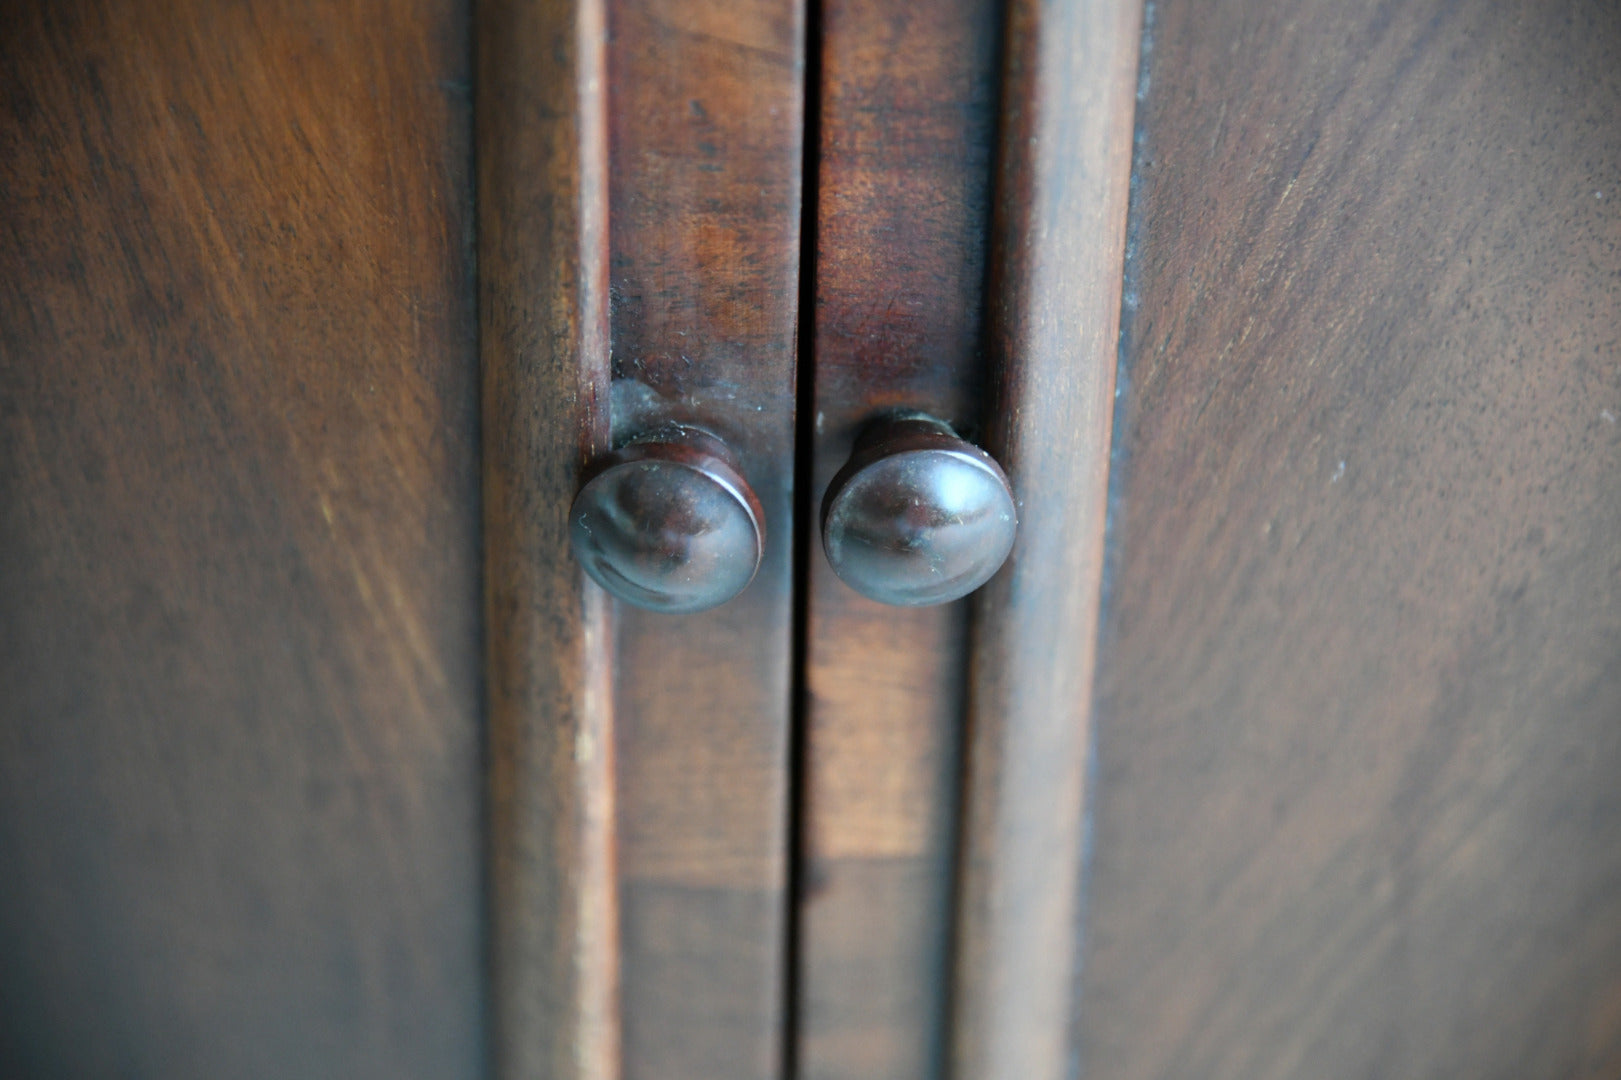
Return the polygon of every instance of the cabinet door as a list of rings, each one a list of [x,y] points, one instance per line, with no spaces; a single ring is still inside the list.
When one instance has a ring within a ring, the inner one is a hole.
[[[491,697],[498,1053],[506,1076],[754,1078],[778,1075],[784,1055],[793,588],[797,320],[806,12],[799,0],[546,4],[511,0],[480,8],[480,234],[485,396],[485,506]],[[764,553],[754,581],[729,603],[697,614],[658,614],[610,599],[585,577],[568,548],[569,506],[587,468],[606,451],[673,422],[700,426],[729,444],[764,513]]]
[[[901,608],[864,598],[838,579],[814,539],[807,563],[798,993],[798,1071],[809,1078],[908,1077],[964,1076],[1058,1077],[1064,1074],[1095,603],[1101,564],[1106,469],[1139,10],[1124,1],[1057,8],[966,0],[924,6],[866,0],[821,5],[815,230],[806,250],[813,287],[811,493],[799,527],[815,534],[822,495],[863,425],[891,410],[924,410],[985,444],[1006,468],[1018,506],[1019,534],[1006,566],[979,594],[947,605]]]
[[[971,0],[955,4],[827,3],[821,7],[814,226],[805,243],[815,305],[810,309],[811,489],[801,527],[810,533],[805,590],[804,715],[796,1026],[801,1077],[937,1076],[944,1057],[961,737],[963,732],[968,602],[901,608],[860,595],[836,576],[816,535],[820,500],[863,426],[892,409],[922,410],[976,436],[984,425],[983,314],[998,82],[999,5]]]
[[[608,5],[611,430],[617,443],[663,421],[696,422],[728,442],[764,511],[764,555],[751,586],[719,609],[688,615],[653,614],[621,605],[616,612],[614,739],[617,757],[624,1075],[627,1080],[743,1080],[775,1074],[782,1056],[794,547],[795,337],[798,306],[805,36],[801,0],[669,1]]]
[[[0,1073],[8,1077],[476,1077],[484,1074],[476,334],[471,253],[470,114],[465,5],[435,0],[230,4],[8,3],[0,33]]]

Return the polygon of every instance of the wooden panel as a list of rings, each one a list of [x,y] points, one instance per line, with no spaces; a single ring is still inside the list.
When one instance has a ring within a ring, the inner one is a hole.
[[[1137,306],[1124,349],[1131,387],[1121,433],[1114,566],[1102,670],[1095,843],[1081,1020],[1088,1077],[1611,1076],[1621,1074],[1621,287],[1621,10],[1607,3],[1426,2],[1364,9],[1330,1],[1159,3],[1138,172]]]
[[[742,595],[714,611],[677,617],[619,608],[616,688],[622,896],[625,1075],[630,1078],[717,1080],[776,1076],[781,1064],[792,606],[792,498],[805,28],[798,0],[653,0],[611,4],[609,60],[613,433],[621,440],[669,419],[698,422],[729,442],[764,509],[766,537],[760,574]]]
[[[619,1069],[617,893],[613,861],[613,787],[610,632],[606,599],[585,577],[569,551],[567,516],[585,462],[608,445],[607,128],[603,6],[598,0],[481,0],[478,10],[478,180],[486,594],[490,743],[490,823],[495,1061],[498,1076],[528,1080],[617,1080]]]
[[[981,334],[994,136],[1000,5],[983,0],[918,5],[896,0],[830,0],[821,6],[818,190],[814,238],[814,480],[800,527],[814,535],[821,497],[862,423],[892,408],[923,408],[971,434],[983,421]],[[817,539],[809,538],[805,660],[805,769],[798,955],[798,1074],[808,1080],[883,1077],[899,1080],[937,1076],[943,1063],[946,971],[966,641],[967,602],[929,608],[898,608],[867,600],[836,579]]]
[[[1009,5],[988,313],[993,419],[986,445],[1006,467],[1019,505],[1019,538],[1007,565],[973,600],[974,627],[952,1050],[953,1076],[1003,1080],[1053,1080],[1068,1075],[1083,806],[1096,632],[1141,6],[1133,0],[1086,0],[1068,4],[1015,0]]]
[[[468,1077],[483,1071],[476,425],[466,10],[456,2],[106,4],[57,0],[7,4],[0,46],[0,708],[0,1074],[10,1077]]]

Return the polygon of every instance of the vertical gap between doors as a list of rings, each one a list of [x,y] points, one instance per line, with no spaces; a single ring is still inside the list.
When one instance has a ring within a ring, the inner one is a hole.
[[[798,1074],[800,999],[800,918],[805,858],[807,854],[806,810],[809,703],[806,673],[809,609],[809,569],[818,530],[814,493],[815,397],[816,255],[819,189],[821,42],[821,0],[805,0],[805,66],[799,285],[795,379],[795,437],[792,666],[790,717],[790,758],[788,772],[788,856],[786,893],[781,1073],[783,1080],[795,1080]]]
[[[982,309],[979,336],[979,404],[973,413],[974,441],[989,446],[1003,402],[1002,373],[997,367],[999,355],[991,339],[998,316],[995,307],[1001,272],[1002,242],[1006,232],[1001,213],[1013,198],[1006,185],[1006,128],[1009,111],[1013,106],[1013,90],[1010,85],[1010,27],[1014,6],[1007,0],[997,0],[993,50],[994,109],[990,132],[989,178],[985,189],[990,202],[984,225],[984,262],[981,280]],[[952,1080],[956,1072],[953,1040],[960,1009],[959,990],[965,897],[968,876],[969,798],[972,772],[974,675],[974,650],[979,631],[979,604],[971,598],[967,602],[959,689],[958,732],[952,802],[950,886],[946,900],[948,933],[942,963],[945,984],[942,998],[941,1043],[936,1047],[938,1080]]]

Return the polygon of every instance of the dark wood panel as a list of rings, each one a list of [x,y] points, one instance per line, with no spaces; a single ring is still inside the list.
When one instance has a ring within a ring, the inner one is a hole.
[[[483,1074],[476,425],[466,8],[453,2],[111,4],[60,0],[6,5],[0,42],[0,883],[0,1072],[9,1077],[445,1077]]]
[[[1019,538],[1005,568],[973,599],[966,781],[951,1050],[952,1076],[1004,1080],[1055,1080],[1068,1075],[1085,778],[1087,764],[1121,285],[1142,5],[1132,0],[1089,0],[1065,5],[1015,0],[1008,7],[987,315],[992,413],[985,446],[1004,464],[1018,501]]]
[[[659,0],[609,5],[612,424],[616,441],[670,420],[697,422],[728,441],[765,512],[765,542],[759,576],[740,596],[711,612],[674,616],[618,608],[615,681],[622,902],[625,1075],[633,1080],[719,1080],[776,1076],[781,1066],[792,611],[792,500],[805,28],[799,0]]]
[[[1112,582],[1102,669],[1095,836],[1081,1021],[1088,1077],[1614,1076],[1621,1072],[1621,219],[1621,10],[1608,3],[1425,2],[1399,5],[1172,1],[1158,5],[1137,169],[1135,308],[1124,350],[1130,388],[1119,438]]]
[[[548,1080],[618,1080],[620,1055],[611,693],[611,630],[606,598],[584,578],[568,547],[568,512],[584,467],[609,441],[607,138],[605,11],[600,0],[480,0],[477,11],[479,255],[490,789],[490,866],[495,1067],[500,1077]]]
[[[821,5],[817,185],[814,245],[814,413],[812,511],[798,526],[815,535],[820,499],[863,423],[893,408],[924,409],[971,434],[983,425],[982,321],[996,106],[1000,5],[982,0],[920,5],[889,0],[832,0]],[[939,1075],[943,1060],[958,753],[962,725],[967,603],[904,609],[867,600],[837,580],[816,539],[810,539],[805,642],[805,769],[798,958],[798,1070],[805,1078],[923,1078]]]

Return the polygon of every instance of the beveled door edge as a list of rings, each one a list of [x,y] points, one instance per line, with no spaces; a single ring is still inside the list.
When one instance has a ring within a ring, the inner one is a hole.
[[[1072,4],[1011,0],[1006,28],[999,159],[995,184],[987,339],[993,391],[986,449],[1002,463],[1012,484],[1021,525],[1009,562],[972,600],[968,722],[953,975],[951,1075],[966,1080],[1061,1080],[1069,1071],[1086,775],[1090,750],[1091,701],[1103,557],[1107,483],[1142,10],[1141,0],[1090,0]]]
[[[606,35],[604,0],[478,0],[474,5],[476,149],[486,611],[490,1012],[495,1076],[531,1080],[613,1080],[620,1074],[619,928],[616,880],[610,606],[569,554],[568,512],[587,460],[609,447]]]

